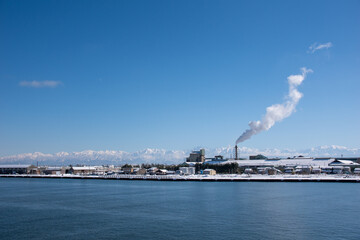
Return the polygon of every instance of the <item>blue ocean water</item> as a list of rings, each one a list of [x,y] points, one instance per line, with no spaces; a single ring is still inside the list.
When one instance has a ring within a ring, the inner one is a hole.
[[[62,179],[10,179],[0,178],[0,239],[7,239],[360,239],[360,229],[358,222],[360,215],[359,205],[360,201],[360,183],[305,183],[265,182],[183,182],[84,180]]]

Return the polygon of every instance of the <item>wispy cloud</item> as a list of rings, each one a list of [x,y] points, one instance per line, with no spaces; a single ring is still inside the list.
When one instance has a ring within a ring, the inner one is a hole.
[[[46,81],[23,81],[19,83],[20,86],[25,87],[42,88],[46,87],[53,88],[54,88],[62,84],[62,82],[60,81],[44,80]]]
[[[317,51],[317,50],[326,49],[327,49],[333,46],[334,45],[330,42],[322,44],[315,43],[310,46],[308,51],[309,53],[313,53]]]

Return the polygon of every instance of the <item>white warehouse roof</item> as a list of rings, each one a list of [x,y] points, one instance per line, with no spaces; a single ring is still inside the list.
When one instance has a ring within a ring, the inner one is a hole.
[[[239,166],[296,166],[300,165],[317,166],[329,166],[327,165],[335,160],[334,158],[324,158],[320,159],[312,158],[292,158],[290,159],[267,159],[245,160],[236,160],[220,161],[216,161],[206,162],[209,164],[221,164],[238,163]]]

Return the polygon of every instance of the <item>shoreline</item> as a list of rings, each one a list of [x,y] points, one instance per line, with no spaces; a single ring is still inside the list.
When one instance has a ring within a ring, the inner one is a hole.
[[[72,175],[67,174],[65,175],[41,175],[19,174],[0,174],[0,178],[35,178],[58,179],[70,179],[115,180],[121,180],[152,181],[185,181],[208,182],[337,182],[360,183],[360,175],[257,175],[259,174],[247,175],[244,174],[240,175],[233,174],[225,175],[189,175],[185,176],[177,175],[117,175],[92,176]]]

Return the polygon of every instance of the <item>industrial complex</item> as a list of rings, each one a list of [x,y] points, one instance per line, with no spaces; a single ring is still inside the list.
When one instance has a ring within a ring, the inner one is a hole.
[[[247,159],[240,159],[239,157],[237,144],[234,149],[234,154],[235,158],[225,158],[220,155],[209,158],[205,158],[205,149],[201,149],[200,151],[195,151],[191,152],[189,157],[185,161],[191,165],[201,164],[213,166],[231,164],[236,164],[240,170],[240,173],[255,174],[321,174],[319,173],[328,174],[349,174],[353,173],[357,174],[360,173],[360,157],[344,158],[333,158],[329,157],[319,158],[314,158],[301,156],[297,156],[285,158],[268,158],[262,155],[257,155],[251,156]]]

